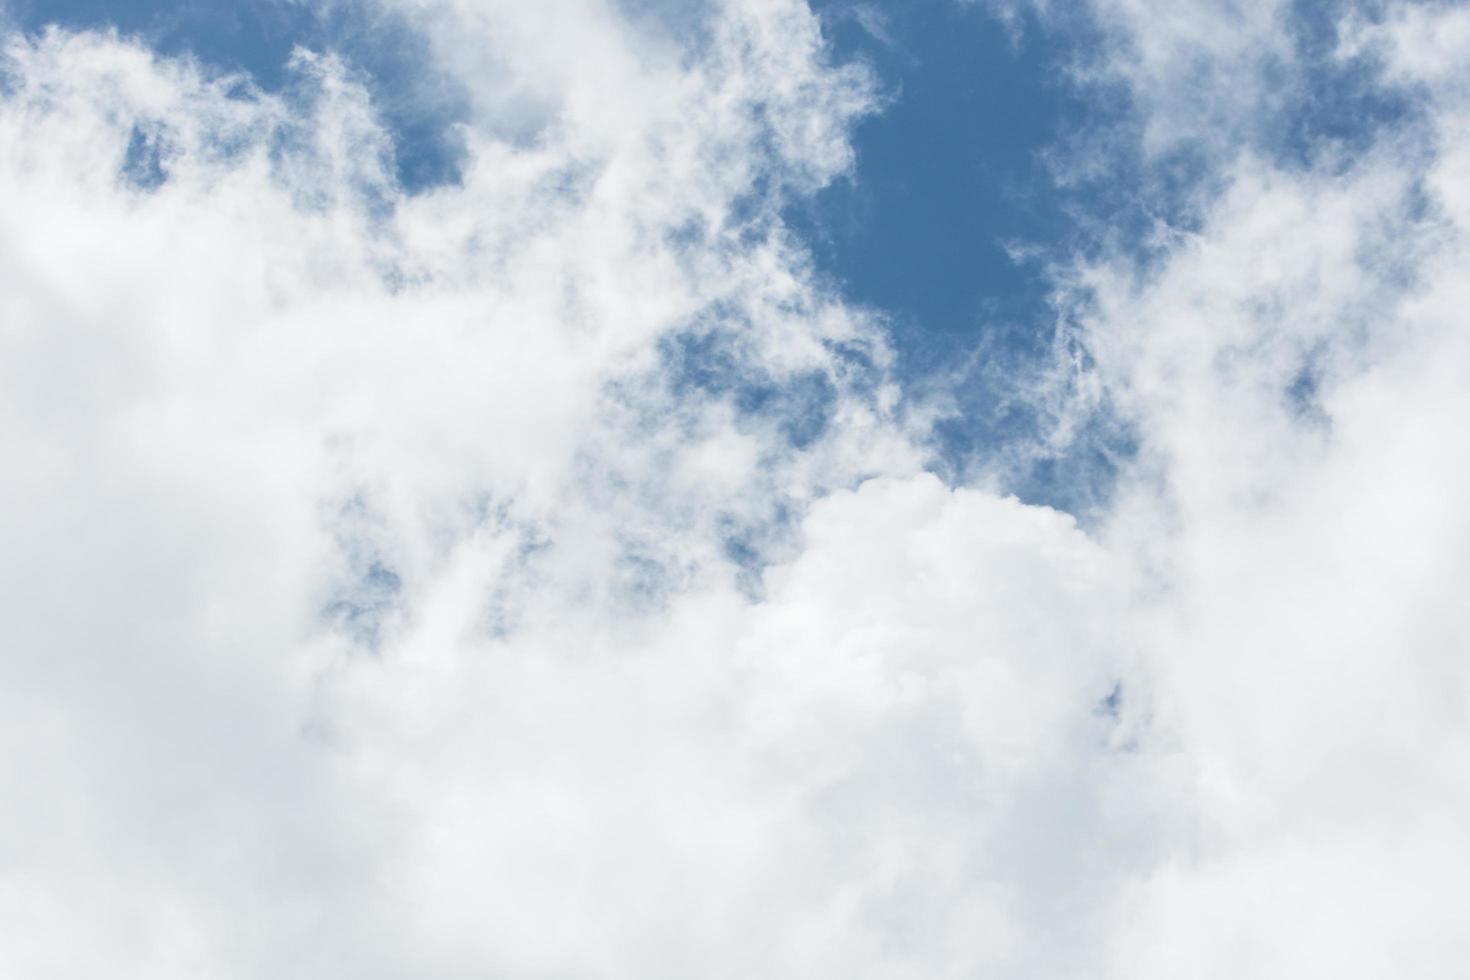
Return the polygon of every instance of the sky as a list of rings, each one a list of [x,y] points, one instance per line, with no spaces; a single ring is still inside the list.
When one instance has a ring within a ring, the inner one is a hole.
[[[1470,7],[1440,0],[325,0],[0,0],[0,976],[52,978],[1148,978],[1460,977],[1470,949],[1458,902],[1470,856],[1470,517],[1470,74]]]

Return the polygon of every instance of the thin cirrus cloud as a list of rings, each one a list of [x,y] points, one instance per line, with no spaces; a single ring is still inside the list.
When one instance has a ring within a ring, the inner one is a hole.
[[[790,210],[837,179],[862,179],[852,132],[888,98],[871,68],[833,56],[819,17],[797,0],[695,5],[403,1],[380,9],[413,35],[456,100],[454,173],[414,183],[371,75],[330,46],[297,48],[277,86],[84,26],[11,33],[0,62],[0,596],[0,967],[14,976],[866,976],[897,977],[1454,976],[1469,951],[1453,910],[1467,838],[1466,518],[1466,287],[1470,103],[1454,69],[1470,29],[1451,5],[1335,6],[1326,20],[1287,4],[991,7],[1066,51],[1076,98],[1105,100],[1120,125],[1049,149],[1058,193],[1126,181],[1127,214],[1106,194],[1069,197],[1078,237],[1045,255],[1047,344],[1011,392],[1044,419],[1032,446],[978,446],[969,482],[940,480],[933,426],[966,397],[903,376],[903,337],[820,269]],[[1017,460],[1061,456],[1099,432],[1126,433],[1111,489],[1087,520],[1015,499]],[[1392,107],[1349,134],[1313,112],[1327,86],[1342,104]]]

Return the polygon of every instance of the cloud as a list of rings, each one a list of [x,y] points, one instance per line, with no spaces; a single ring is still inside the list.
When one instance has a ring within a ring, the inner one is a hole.
[[[1202,189],[1198,222],[1162,230],[1147,264],[1123,254],[1074,266],[1066,304],[1110,401],[1137,434],[1139,449],[1103,538],[1137,559],[1153,589],[1150,642],[1156,733],[1169,732],[1192,771],[1192,798],[1160,865],[1125,890],[1113,939],[1117,975],[1369,975],[1411,967],[1419,975],[1448,976],[1465,951],[1443,910],[1451,886],[1443,869],[1465,859],[1464,796],[1451,787],[1466,758],[1464,628],[1451,593],[1465,578],[1466,523],[1453,503],[1465,490],[1463,419],[1470,407],[1457,383],[1469,352],[1461,313],[1467,227],[1453,176],[1463,152],[1465,103],[1438,89],[1434,57],[1414,55],[1411,69],[1394,64],[1426,12],[1398,9],[1370,33],[1391,70],[1382,85],[1401,85],[1423,71],[1427,87],[1404,124],[1376,132],[1369,148],[1349,161],[1328,153],[1307,167],[1237,146],[1209,158],[1218,182]],[[1437,35],[1452,39],[1453,11]]]
[[[11,968],[124,973],[310,972],[364,940],[376,899],[339,904],[382,872],[379,859],[428,826],[394,813],[394,791],[351,774],[377,765],[338,743],[360,717],[330,710],[339,678],[425,659],[494,656],[493,635],[544,646],[556,623],[584,616],[581,638],[662,615],[672,597],[695,585],[732,591],[739,568],[723,551],[733,527],[759,546],[760,531],[825,488],[853,483],[856,465],[915,465],[882,390],[848,362],[883,363],[883,340],[813,286],[756,194],[755,179],[806,182],[843,165],[842,145],[805,120],[813,94],[857,112],[862,90],[851,73],[812,66],[789,108],[744,94],[746,61],[784,58],[781,43],[812,44],[730,14],[715,53],[729,64],[604,80],[629,105],[668,82],[667,97],[621,126],[572,104],[530,146],[476,131],[465,185],[407,197],[393,183],[389,144],[362,89],[333,57],[302,52],[294,60],[297,83],[278,97],[105,35],[53,33],[8,43],[4,110],[5,441],[15,464],[5,490],[7,735],[10,791],[29,802],[6,822]],[[742,403],[731,390],[679,390],[659,342],[686,334],[716,339],[747,386],[821,377],[836,400],[798,454],[784,433],[803,404]],[[119,901],[128,913],[82,950],[67,935]],[[364,971],[399,954],[393,938],[364,951]],[[513,770],[532,773],[538,751],[528,748]]]
[[[820,283],[780,218],[782,205],[847,171],[851,125],[875,104],[866,75],[830,61],[811,11],[785,0],[683,9],[445,2],[397,7],[470,99],[461,182],[408,194],[396,183],[392,140],[354,69],[332,53],[298,51],[280,94],[102,33],[9,38],[0,85],[0,514],[0,799],[0,933],[0,967],[21,976],[1018,976],[1452,975],[1465,958],[1451,889],[1466,852],[1465,626],[1456,605],[1466,574],[1465,309],[1467,101],[1448,72],[1457,12],[1425,7],[1343,25],[1343,58],[1378,58],[1384,85],[1414,90],[1418,113],[1350,158],[1286,160],[1234,136],[1211,142],[1191,222],[1160,222],[1152,241],[1055,258],[1065,390],[1039,392],[1064,437],[1100,420],[1137,434],[1110,509],[1081,530],[1070,516],[925,474],[925,412],[889,378],[892,351],[877,324]],[[1205,63],[1201,84],[1245,120],[1271,95],[1236,83],[1251,31],[1115,4],[1117,22],[1163,32],[1110,51],[1147,118],[1167,127],[1177,65]]]
[[[1466,572],[1458,556],[1468,529],[1453,505],[1465,483],[1458,421],[1470,407],[1449,379],[1466,363],[1453,268],[1463,260],[1463,231],[1420,211],[1409,175],[1392,158],[1339,177],[1241,169],[1199,235],[1178,245],[1161,274],[1140,287],[1103,272],[1090,344],[1142,434],[1142,455],[1110,533],[1157,569],[1162,630],[1153,654],[1163,682],[1159,707],[1196,769],[1197,827],[1177,843],[1180,855],[1144,901],[1161,919],[1135,940],[1161,975],[1210,971],[1239,954],[1269,973],[1325,968],[1346,975],[1369,975],[1410,944],[1425,951],[1424,972],[1439,976],[1460,954],[1433,897],[1447,887],[1436,860],[1397,848],[1434,836],[1441,856],[1464,853],[1466,840],[1439,825],[1465,802],[1443,788],[1464,760],[1464,631],[1449,593]],[[1399,902],[1417,895],[1411,923]]]

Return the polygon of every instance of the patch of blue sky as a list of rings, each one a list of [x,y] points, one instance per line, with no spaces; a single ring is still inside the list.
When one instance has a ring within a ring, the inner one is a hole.
[[[805,234],[821,267],[836,278],[849,298],[885,311],[902,351],[915,370],[928,370],[952,358],[955,344],[972,340],[978,332],[1043,321],[1048,287],[1043,277],[1016,254],[1016,249],[1056,246],[1071,226],[1042,156],[1062,128],[1086,106],[1056,78],[1060,64],[1037,29],[1014,31],[976,5],[930,1],[882,6],[842,0],[817,0],[816,6],[838,60],[860,60],[873,67],[887,96],[887,106],[858,125],[855,135],[857,172],[790,208],[788,220]],[[1035,349],[1038,339],[1033,330],[1009,333],[1008,345]]]
[[[1130,216],[1141,239],[1151,219],[1137,212],[1142,166],[1119,153],[1109,182],[1062,185],[1050,160],[1060,146],[1127,123],[1129,106],[1114,88],[1080,88],[1068,80],[1067,69],[1096,44],[1096,33],[1085,18],[1069,18],[1061,31],[1024,14],[1003,22],[982,5],[937,1],[880,5],[854,0],[816,0],[835,58],[862,61],[874,70],[887,100],[882,111],[861,122],[854,136],[857,161],[853,175],[788,208],[787,220],[808,242],[818,267],[849,299],[880,311],[889,325],[902,379],[911,391],[940,393],[955,409],[934,428],[935,469],[959,482],[1004,456],[1018,461],[1004,488],[1030,501],[1083,512],[1105,498],[1127,443],[1105,419],[1087,429],[1078,444],[1035,460],[1007,453],[1012,446],[1038,443],[1050,422],[1027,394],[1039,374],[1052,364],[1060,326],[1048,261],[1089,249],[1101,224],[1113,229]]]
[[[297,47],[340,54],[367,86],[395,143],[394,164],[400,184],[411,192],[457,181],[464,152],[455,124],[468,116],[468,97],[450,77],[436,70],[426,40],[399,16],[370,4],[316,4],[269,0],[0,0],[12,26],[32,35],[52,25],[75,30],[115,28],[122,35],[138,38],[163,56],[190,55],[209,69],[247,74],[258,88],[268,92],[289,91],[293,79],[288,67],[292,51]]]
[[[1348,14],[1371,18],[1381,14],[1376,4],[1343,0],[1297,0],[1288,8],[1287,26],[1292,42],[1296,85],[1289,85],[1284,77],[1288,70],[1283,64],[1268,63],[1264,69],[1294,95],[1265,117],[1260,139],[1263,150],[1283,166],[1348,165],[1388,130],[1403,127],[1418,119],[1420,106],[1410,90],[1387,83],[1373,55],[1365,53],[1345,58],[1341,52],[1340,26]]]
[[[161,185],[167,178],[166,158],[167,154],[156,133],[141,125],[134,125],[125,152],[121,176],[128,183],[142,190],[151,190]]]
[[[667,336],[659,343],[661,370],[676,397],[694,392],[727,400],[737,416],[749,424],[773,424],[789,445],[798,450],[807,448],[827,431],[837,400],[837,389],[824,372],[806,372],[779,379],[745,360],[736,336],[727,331],[679,332]],[[832,348],[835,353],[861,372],[864,362],[863,352]]]
[[[393,615],[400,601],[403,585],[402,579],[382,541],[382,521],[363,494],[359,493],[341,505],[334,515],[337,543],[342,563],[337,587],[320,609],[320,615],[324,621],[332,624],[356,645],[370,652],[377,652],[387,622]]]

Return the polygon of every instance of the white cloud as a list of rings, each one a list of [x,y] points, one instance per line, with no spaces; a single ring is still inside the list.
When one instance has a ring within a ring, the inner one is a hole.
[[[265,96],[108,36],[56,34],[8,43],[0,109],[0,596],[0,972],[31,976],[1300,976],[1452,976],[1465,958],[1451,888],[1467,854],[1465,624],[1455,605],[1467,577],[1464,308],[1466,101],[1421,45],[1456,36],[1404,13],[1360,41],[1425,91],[1425,138],[1386,138],[1349,167],[1283,169],[1244,153],[1213,161],[1226,180],[1192,232],[1165,231],[1153,266],[1105,256],[1068,272],[1067,312],[1090,356],[1086,410],[1103,396],[1140,434],[1113,511],[1088,536],[1064,515],[927,476],[878,331],[815,282],[776,218],[780,195],[813,188],[851,165],[847,129],[871,100],[863,75],[827,63],[813,17],[801,4],[769,0],[712,8],[694,42],[601,4],[412,3],[438,57],[475,92],[464,183],[408,198],[392,184],[389,142],[350,72],[328,55],[299,54],[289,95]],[[1142,87],[1166,81],[1193,44],[1227,67],[1244,36],[1130,5],[1130,17],[1189,30],[1136,45]]]
[[[1117,140],[1153,159],[1182,148],[1221,152],[1252,135],[1262,116],[1298,94],[1301,88],[1293,32],[1294,5],[1286,0],[1254,0],[1244,3],[1209,0],[1094,0],[1084,3],[1060,3],[1049,0],[959,0],[984,6],[1012,30],[1027,22],[1067,39],[1068,60],[1054,69],[1075,81],[1128,101],[1138,132],[1098,132],[1095,120],[1084,123],[1090,140]],[[1071,145],[1052,162],[1072,178],[1109,164],[1091,159],[1082,146]],[[1091,178],[1109,179],[1108,173],[1090,173]],[[1119,119],[1112,117],[1104,125],[1117,127]]]
[[[1115,935],[1117,973],[1130,976],[1453,975],[1467,950],[1450,917],[1450,868],[1470,858],[1458,773],[1467,765],[1465,628],[1458,608],[1470,528],[1456,503],[1467,490],[1464,377],[1470,345],[1463,318],[1466,227],[1454,180],[1444,177],[1464,152],[1464,103],[1433,94],[1420,102],[1424,126],[1389,132],[1354,164],[1285,170],[1245,153],[1215,161],[1227,188],[1205,208],[1200,229],[1165,240],[1163,261],[1150,272],[1121,260],[1079,271],[1076,314],[1114,404],[1138,427],[1142,450],[1106,535],[1111,545],[1141,556],[1158,586],[1153,650],[1159,727],[1172,733],[1194,773],[1191,823],[1163,847],[1171,859],[1127,892]]]

